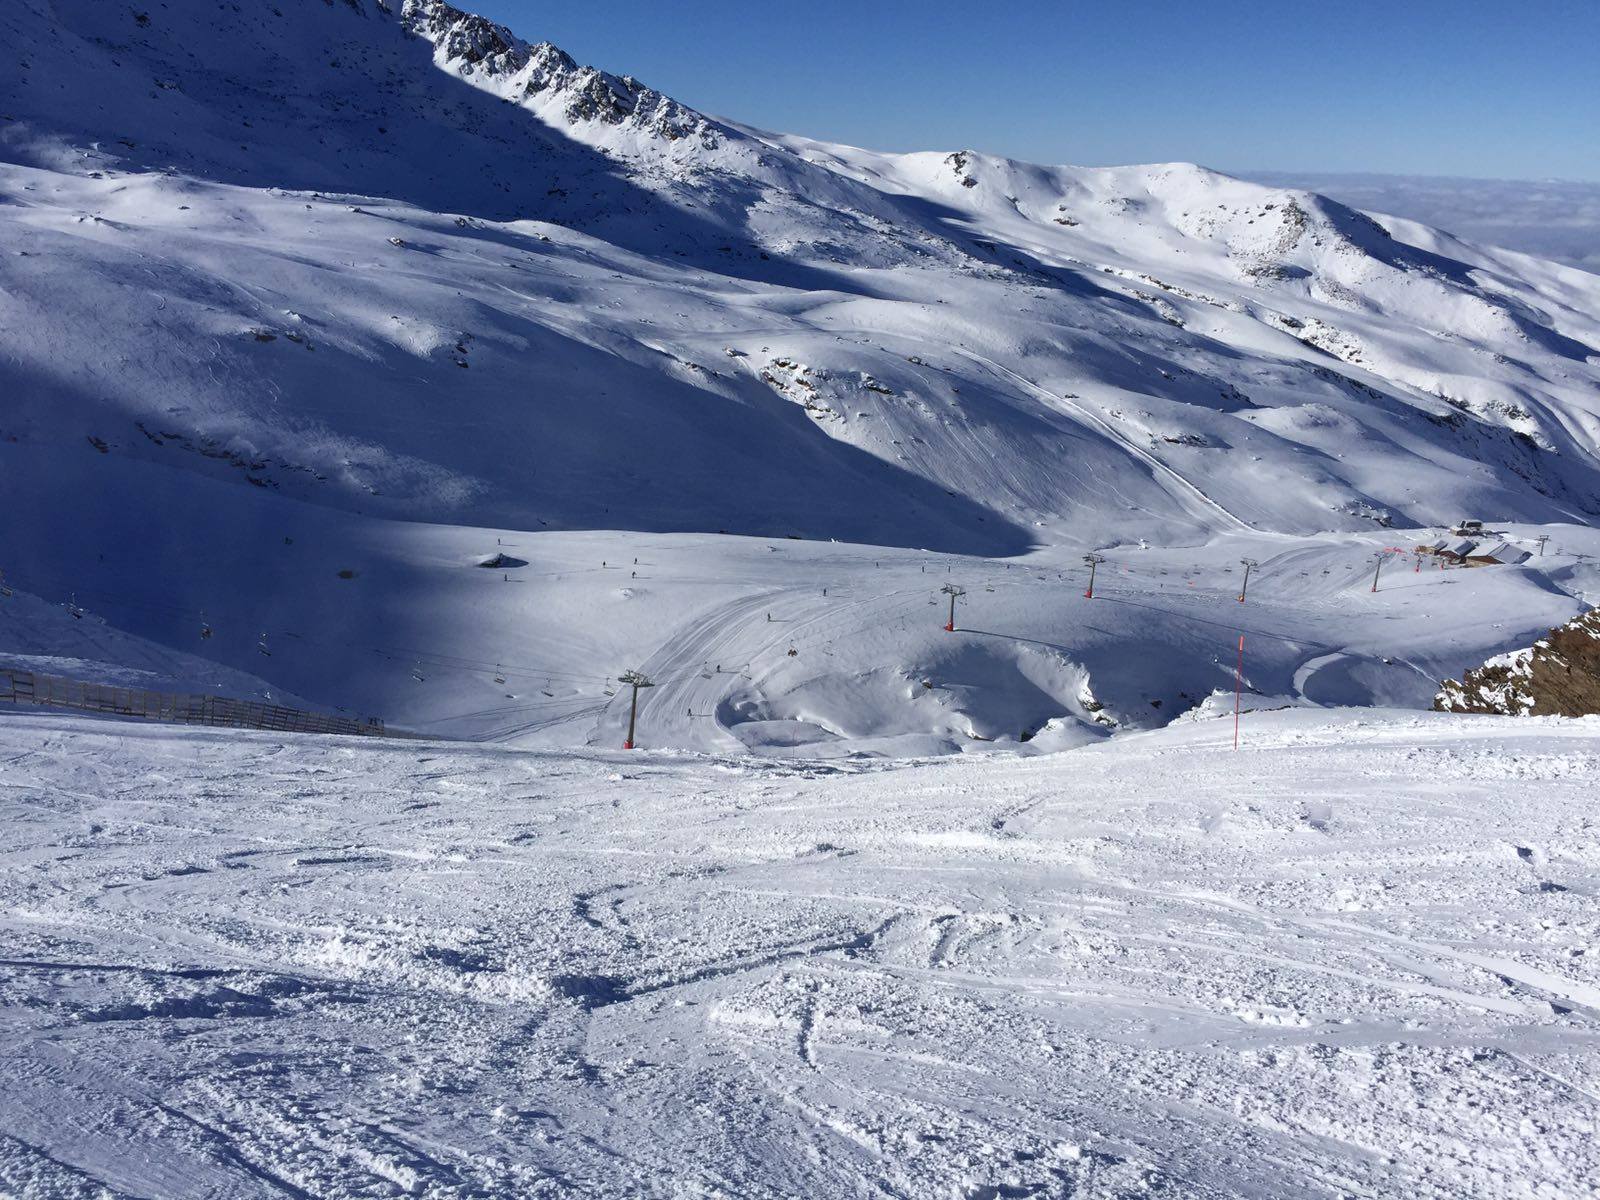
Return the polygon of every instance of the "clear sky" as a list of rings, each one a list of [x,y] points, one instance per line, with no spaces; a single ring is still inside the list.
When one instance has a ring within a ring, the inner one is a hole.
[[[545,0],[452,0],[505,23],[526,39],[553,41],[584,63],[629,74],[704,111],[758,126],[886,150],[971,148],[1035,161],[1092,164],[1189,160],[1224,170],[1359,171],[1600,181],[1600,0],[1300,0],[1294,3],[1233,0],[993,0],[986,4],[947,0],[811,0],[807,3],[764,3],[760,0],[626,0],[553,4]]]

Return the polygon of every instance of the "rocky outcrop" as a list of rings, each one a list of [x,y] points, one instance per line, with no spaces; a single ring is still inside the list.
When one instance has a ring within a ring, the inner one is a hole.
[[[1480,667],[1467,671],[1460,681],[1446,680],[1434,701],[1434,710],[1460,713],[1579,716],[1600,714],[1600,609],[1590,609],[1527,648],[1493,658]]]
[[[407,29],[435,44],[441,62],[468,77],[479,76],[511,100],[558,97],[563,114],[571,122],[595,121],[632,128],[670,142],[693,137],[708,148],[718,144],[720,128],[701,114],[627,76],[619,76],[581,65],[550,43],[528,44],[503,26],[438,0],[404,0],[399,13]]]

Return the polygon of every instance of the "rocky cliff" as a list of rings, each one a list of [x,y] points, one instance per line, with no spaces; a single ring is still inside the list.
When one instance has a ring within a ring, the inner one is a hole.
[[[1555,630],[1530,647],[1493,658],[1480,667],[1467,671],[1460,681],[1446,680],[1434,702],[1435,711],[1462,713],[1577,716],[1600,714],[1600,609],[1592,609]]]

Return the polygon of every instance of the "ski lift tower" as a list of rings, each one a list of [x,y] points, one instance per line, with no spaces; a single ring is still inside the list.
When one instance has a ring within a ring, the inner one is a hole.
[[[1096,570],[1097,566],[1105,562],[1105,558],[1097,553],[1088,553],[1083,558],[1083,562],[1090,567],[1090,576],[1085,594],[1085,598],[1093,598],[1093,592]]]
[[[954,621],[957,598],[966,594],[965,589],[952,584],[944,584],[941,589],[941,593],[949,596],[949,618],[943,629],[947,632],[954,632],[955,628]]]
[[[624,747],[625,751],[635,749],[634,740],[637,714],[639,689],[655,686],[642,672],[635,670],[628,670],[618,676],[619,683],[630,685],[632,689],[628,732]]]
[[[1245,603],[1250,573],[1259,567],[1259,563],[1255,560],[1248,558],[1239,560],[1244,568],[1244,574],[1240,592],[1237,598],[1238,602]]]

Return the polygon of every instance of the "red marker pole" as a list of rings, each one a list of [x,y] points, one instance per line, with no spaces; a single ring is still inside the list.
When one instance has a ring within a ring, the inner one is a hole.
[[[1244,636],[1240,635],[1238,645],[1238,656],[1236,668],[1236,682],[1234,740],[1233,747],[1237,751],[1239,744],[1240,699],[1242,684],[1242,663],[1244,643]]]

